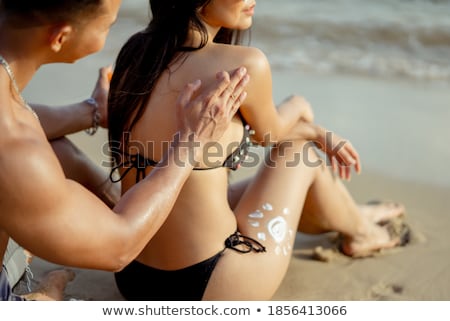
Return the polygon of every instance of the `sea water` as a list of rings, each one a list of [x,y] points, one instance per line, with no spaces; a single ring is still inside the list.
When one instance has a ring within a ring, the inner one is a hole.
[[[311,102],[318,123],[350,140],[360,153],[363,169],[410,181],[437,184],[450,187],[450,128],[448,124],[450,120],[450,0],[257,0],[254,21],[249,40],[251,45],[263,49],[271,64],[274,78],[274,96],[276,103],[291,93],[303,95]],[[73,66],[47,66],[38,73],[25,94],[32,101],[54,104],[59,102],[64,103],[83,98],[92,90],[93,83],[85,81],[88,76],[95,77],[99,66],[113,63],[121,46],[131,34],[145,27],[150,17],[148,0],[123,0],[118,23],[113,26],[105,48],[102,52],[82,60]],[[93,149],[85,140],[83,135],[79,142]],[[49,83],[53,90],[49,96]]]
[[[450,162],[450,55],[450,0],[441,0],[258,0],[250,44],[260,48],[266,53],[274,71],[274,95],[280,99],[294,89],[296,94],[303,94],[312,104],[317,121],[347,138],[355,145],[360,153],[364,169],[378,172],[383,175],[415,182],[430,183],[450,187],[450,172],[447,167]]]
[[[245,43],[262,49],[267,56],[274,72],[274,96],[277,101],[292,93],[304,95],[313,105],[317,121],[353,142],[360,153],[364,169],[375,171],[381,174],[414,182],[431,183],[450,187],[450,127],[446,124],[450,123],[450,0],[257,0],[253,26]],[[122,5],[122,15],[128,19],[130,25],[144,26],[150,16],[147,0],[125,0]]]
[[[262,48],[269,56],[273,65],[293,69],[333,72],[344,72],[375,76],[398,76],[421,80],[429,80],[450,82],[450,1],[445,0],[293,0],[258,0],[255,21],[258,37],[253,37],[252,42]]]

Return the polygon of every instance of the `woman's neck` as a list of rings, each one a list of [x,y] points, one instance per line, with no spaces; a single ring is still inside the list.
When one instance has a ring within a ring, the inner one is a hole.
[[[195,30],[191,29],[190,35],[188,40],[193,47],[197,47],[201,44],[202,40],[204,40],[201,34],[198,30]],[[208,41],[207,42],[208,44],[213,43],[214,39],[218,33],[220,29],[220,27],[213,27],[205,23],[204,24],[204,25],[206,29],[208,37]]]
[[[205,24],[205,26],[208,32],[209,42],[213,42],[214,38],[216,37],[219,32],[221,28],[219,27],[213,27],[207,24]]]

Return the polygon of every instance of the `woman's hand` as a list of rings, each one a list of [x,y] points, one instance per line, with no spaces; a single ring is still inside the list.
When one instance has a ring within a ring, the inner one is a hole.
[[[350,180],[352,167],[357,173],[361,173],[361,167],[359,155],[351,143],[334,133],[321,128],[316,144],[320,149],[326,153],[331,163],[332,171],[340,176],[343,180]]]

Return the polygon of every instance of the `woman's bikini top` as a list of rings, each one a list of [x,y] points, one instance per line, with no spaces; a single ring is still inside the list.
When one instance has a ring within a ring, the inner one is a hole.
[[[159,163],[156,161],[145,157],[138,153],[136,154],[131,154],[125,153],[125,160],[120,164],[111,170],[110,178],[112,182],[119,182],[125,177],[132,168],[136,168],[136,183],[145,178],[147,166],[154,167]],[[249,152],[249,148],[253,145],[250,136],[254,134],[254,131],[250,129],[250,126],[244,122],[243,137],[239,145],[225,160],[221,165],[213,167],[198,168],[197,166],[194,170],[209,170],[224,167],[228,168],[232,170],[237,170],[245,160]],[[118,169],[123,167],[126,168],[119,178],[114,178],[113,173]],[[242,115],[241,118],[243,120]]]

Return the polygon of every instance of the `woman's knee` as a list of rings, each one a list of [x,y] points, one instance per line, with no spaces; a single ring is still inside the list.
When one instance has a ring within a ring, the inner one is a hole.
[[[270,165],[272,164],[275,165],[282,162],[287,167],[297,167],[299,166],[311,168],[319,168],[324,165],[323,160],[318,154],[316,145],[312,141],[300,140],[296,140],[292,141],[285,141],[281,142],[272,148],[271,152],[267,156],[266,163]]]

